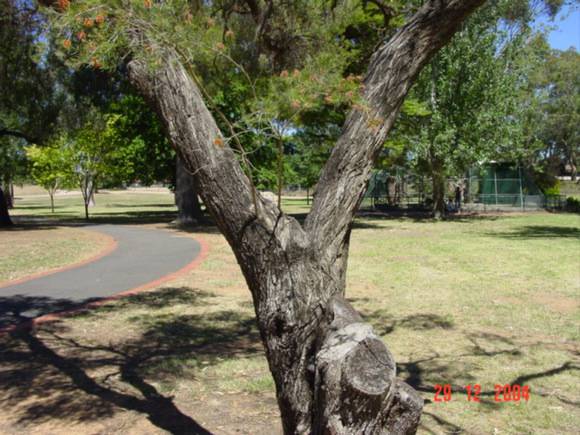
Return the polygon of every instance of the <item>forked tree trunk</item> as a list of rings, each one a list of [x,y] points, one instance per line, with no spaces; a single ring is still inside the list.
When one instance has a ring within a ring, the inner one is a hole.
[[[293,218],[282,213],[276,205],[253,190],[233,151],[227,146],[194,81],[176,55],[167,49],[161,66],[151,70],[145,61],[133,60],[128,68],[131,81],[158,112],[173,146],[195,178],[204,203],[230,244],[252,293],[259,329],[275,384],[285,434],[413,434],[419,422],[423,401],[409,386],[396,379],[394,359],[381,340],[345,300],[345,278],[351,225],[366,188],[373,164],[396,117],[404,98],[420,70],[438,49],[448,41],[465,17],[484,0],[431,0],[402,28],[373,55],[366,78],[364,95],[371,110],[352,112],[320,178],[311,211],[303,227]],[[136,46],[148,42],[141,33],[133,39]]]
[[[186,168],[180,157],[177,157],[176,164],[176,177],[175,202],[178,209],[178,216],[175,222],[180,225],[194,225],[203,223],[204,217],[199,200],[193,177],[191,173]]]

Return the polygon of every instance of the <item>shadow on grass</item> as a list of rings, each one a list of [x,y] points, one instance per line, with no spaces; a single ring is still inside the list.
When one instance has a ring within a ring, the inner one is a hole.
[[[228,310],[212,312],[205,315],[174,315],[159,313],[157,309],[181,304],[192,305],[208,304],[213,294],[189,288],[170,288],[126,298],[94,311],[83,313],[78,316],[89,320],[103,310],[116,311],[119,316],[131,309],[149,309],[139,311],[140,315],[127,318],[127,322],[137,324],[142,332],[137,336],[111,342],[111,337],[97,341],[91,337],[80,339],[78,334],[70,334],[64,323],[59,321],[43,325],[36,331],[32,328],[20,328],[4,339],[0,351],[0,398],[4,407],[17,409],[18,425],[24,426],[38,424],[51,420],[60,420],[65,422],[94,422],[114,415],[121,410],[135,411],[147,417],[152,424],[173,434],[208,434],[208,430],[179,409],[172,398],[162,394],[156,386],[185,376],[194,377],[195,371],[204,364],[215,364],[219,359],[254,355],[260,352],[259,337],[252,317]]]
[[[475,331],[463,331],[455,325],[452,317],[426,313],[401,317],[397,317],[386,310],[361,311],[366,321],[372,324],[375,331],[382,336],[390,334],[401,328],[415,331],[440,330],[443,335],[448,329],[458,332],[470,343],[460,352],[431,351],[430,355],[397,363],[398,376],[418,391],[424,393],[426,408],[423,414],[429,417],[437,427],[432,427],[431,422],[422,421],[421,428],[430,433],[438,433],[442,430],[448,433],[462,433],[464,428],[438,415],[436,411],[427,406],[433,402],[436,384],[450,384],[454,395],[454,400],[467,400],[467,385],[481,382],[474,371],[488,360],[502,356],[519,360],[525,356],[524,350],[546,345],[542,342],[520,343],[513,338],[487,332]],[[519,374],[504,384],[524,386],[531,380],[546,378],[565,372],[580,371],[580,364],[577,359],[579,353],[563,346],[562,350],[568,354],[571,360],[558,363],[555,366]],[[493,385],[483,385],[479,398],[482,406],[491,411],[499,409],[504,403],[496,401],[496,392]],[[553,398],[566,405],[580,407],[580,403],[556,391],[549,391],[539,388],[532,388],[531,395]],[[351,302],[365,302],[366,297]],[[554,347],[554,343],[549,343],[550,348]]]
[[[0,350],[0,399],[5,409],[15,409],[20,427],[56,420],[75,423],[101,421],[125,409],[146,416],[152,424],[173,434],[205,434],[209,433],[194,417],[183,412],[172,398],[159,391],[161,385],[171,384],[182,378],[194,378],[198,370],[226,358],[241,358],[262,354],[260,342],[253,316],[236,311],[215,307],[212,293],[190,288],[167,288],[121,299],[94,310],[76,314],[77,321],[99,322],[101,315],[122,316],[121,324],[131,326],[126,331],[139,330],[139,335],[119,331],[116,337],[82,336],[79,330],[90,330],[90,325],[75,323],[77,331],[70,331],[62,321],[41,326],[37,331],[25,327],[2,339]],[[521,357],[522,346],[509,337],[484,332],[464,333],[471,344],[461,353],[435,353],[398,364],[399,375],[412,386],[426,395],[428,406],[436,383],[452,383],[453,393],[466,395],[465,385],[477,382],[471,366],[463,362],[475,358],[481,363],[498,356]],[[452,318],[425,313],[397,318],[381,309],[364,314],[376,326],[384,325],[383,334],[387,334],[399,327],[419,332],[434,329],[445,331],[458,329]],[[519,384],[579,369],[577,364],[568,361],[546,369],[520,374],[508,383]],[[463,428],[427,407],[425,415],[431,419],[421,427],[434,434],[440,431],[461,432]],[[483,388],[480,403],[490,409],[497,409],[501,404],[494,402],[495,390]],[[203,315],[168,310],[181,306],[208,306],[215,310]],[[567,405],[580,406],[574,400],[535,389],[531,394],[555,397]]]
[[[499,237],[509,239],[519,239],[523,240],[540,239],[564,239],[568,238],[575,239],[580,239],[580,228],[563,226],[545,225],[527,225],[510,232],[490,233],[489,236]]]

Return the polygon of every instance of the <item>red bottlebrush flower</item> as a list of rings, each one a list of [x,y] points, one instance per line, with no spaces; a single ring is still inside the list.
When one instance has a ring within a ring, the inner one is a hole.
[[[70,5],[70,1],[68,0],[58,0],[58,7],[60,11],[64,11],[68,9]]]
[[[102,68],[100,67],[102,66],[101,64],[97,58],[93,57],[91,60],[91,66],[96,69]]]

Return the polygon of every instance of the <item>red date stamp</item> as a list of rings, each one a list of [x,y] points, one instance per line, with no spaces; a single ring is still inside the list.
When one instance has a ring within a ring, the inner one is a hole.
[[[461,389],[461,392],[466,394],[467,402],[481,402],[481,395],[489,396],[493,395],[495,402],[505,403],[506,402],[515,402],[528,401],[530,398],[530,386],[514,384],[515,385],[508,384],[502,385],[498,384],[494,385],[494,393],[487,392],[487,393],[482,392],[481,384],[470,384]],[[453,397],[453,389],[451,384],[436,384],[435,389],[434,402],[450,402]]]

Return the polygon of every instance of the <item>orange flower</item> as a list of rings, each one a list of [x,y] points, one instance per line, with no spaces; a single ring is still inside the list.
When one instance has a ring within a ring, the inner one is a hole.
[[[287,70],[283,70],[280,74],[280,77],[285,78],[289,76],[289,74]]]
[[[224,144],[223,140],[220,138],[218,137],[214,139],[214,143],[217,147],[218,146],[222,147]]]
[[[85,18],[83,24],[85,27],[89,28],[93,27],[94,23],[92,19],[90,18]]]
[[[100,14],[96,16],[95,21],[98,25],[100,25],[104,23],[105,19],[104,15]]]
[[[300,76],[300,71],[298,69],[294,69],[293,72],[293,77],[295,77],[295,78]]]
[[[93,68],[98,69],[101,67],[101,63],[99,61],[96,57],[93,57],[91,60],[91,64]]]
[[[152,2],[152,0],[144,0],[144,7],[148,9],[151,9],[153,5]]]
[[[81,32],[78,32],[77,37],[80,41],[84,41],[82,40],[86,39],[87,34],[83,31],[79,31]]]
[[[58,0],[58,6],[61,11],[63,11],[67,10],[70,5],[70,1],[68,0]]]
[[[69,39],[65,39],[63,42],[63,44],[64,48],[68,50],[69,49],[70,49],[72,45],[72,41]]]

